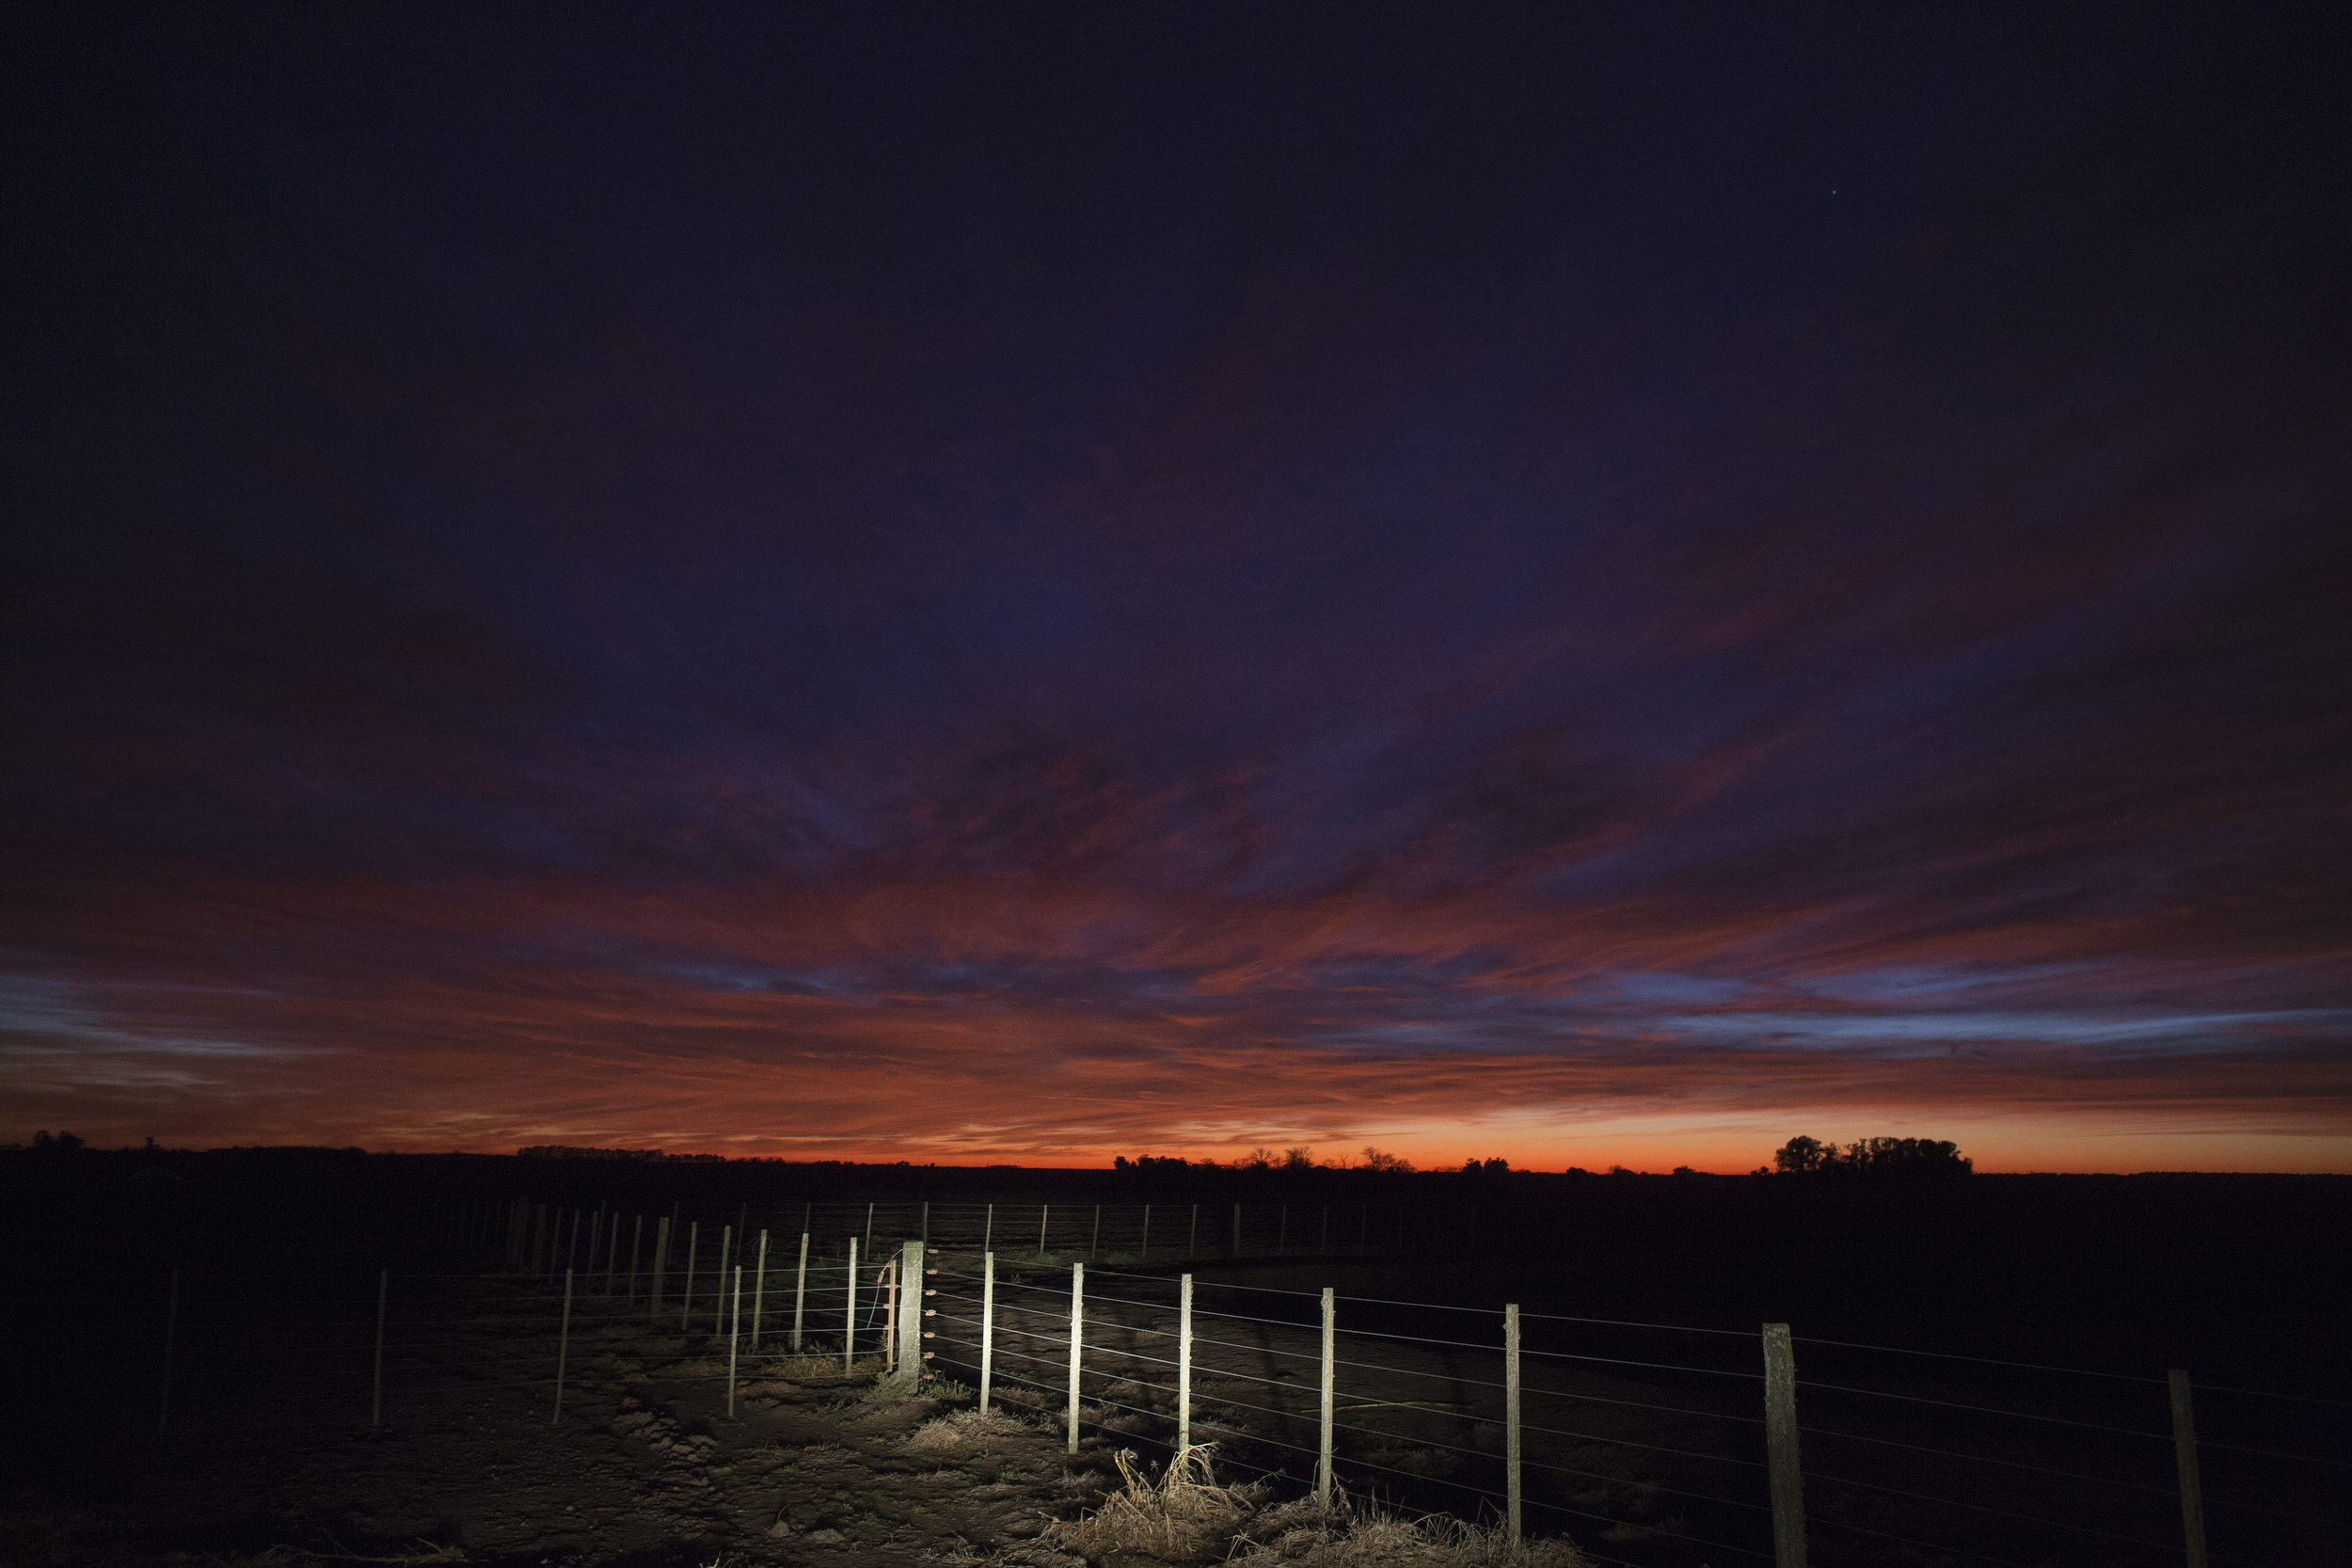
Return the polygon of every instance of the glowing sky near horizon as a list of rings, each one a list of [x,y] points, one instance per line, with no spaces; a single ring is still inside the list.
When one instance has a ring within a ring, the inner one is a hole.
[[[2328,89],[2343,38],[2246,18],[1671,14],[1646,8],[1310,28],[1303,13],[707,13],[564,23],[518,12],[51,19],[30,48],[17,182],[42,214],[17,304],[0,677],[0,1136],[499,1149],[551,1142],[970,1164],[1378,1146],[1423,1162],[1747,1170],[1791,1134],[1951,1136],[1989,1169],[2352,1169],[2352,490],[2346,108]]]

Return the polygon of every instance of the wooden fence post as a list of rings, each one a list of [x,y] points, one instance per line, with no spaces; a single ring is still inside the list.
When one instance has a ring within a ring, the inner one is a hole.
[[[613,1289],[617,1276],[617,1249],[621,1222],[621,1217],[616,1208],[612,1212],[609,1242],[606,1251],[606,1277],[604,1294],[608,1299],[613,1294]]]
[[[898,1270],[900,1308],[897,1324],[898,1370],[900,1381],[910,1386],[919,1383],[922,1377],[926,1243],[919,1240],[902,1243]]]
[[[1319,1393],[1319,1451],[1315,1482],[1315,1497],[1318,1507],[1327,1509],[1331,1502],[1334,1457],[1336,1317],[1334,1290],[1327,1286],[1321,1293],[1322,1333]]]
[[[852,1370],[854,1362],[854,1319],[857,1301],[857,1236],[849,1237],[847,1301],[845,1312],[844,1356],[845,1372]]]
[[[1050,1203],[1041,1204],[1041,1227],[1038,1252],[1041,1258],[1046,1257],[1048,1229],[1050,1215]]]
[[[1192,1349],[1192,1312],[1194,1285],[1193,1275],[1186,1273],[1180,1275],[1178,1394],[1179,1456],[1190,1446]]]
[[[1093,1217],[1089,1254],[1089,1261],[1098,1259],[1102,1215],[1102,1207],[1098,1202],[1093,1209]]]
[[[2175,1369],[2167,1372],[2187,1568],[2206,1568],[2207,1558],[2191,1386],[2187,1370]]]
[[[1232,1209],[1232,1234],[1231,1255],[1237,1258],[1242,1254],[1242,1205],[1236,1201]]]
[[[381,1427],[381,1402],[385,1328],[389,1286],[389,1269],[380,1272],[378,1309],[375,1329],[371,1427]]]
[[[992,1251],[983,1255],[983,1283],[978,1398],[978,1407],[983,1416],[990,1411],[993,1371],[994,1256]]]
[[[809,1232],[804,1229],[801,1234],[797,1267],[792,1324],[789,1341],[789,1351],[796,1354],[801,1353],[803,1346],[806,1279],[810,1239]]]
[[[1506,1525],[1509,1543],[1516,1547],[1521,1540],[1522,1517],[1522,1465],[1520,1411],[1521,1399],[1519,1342],[1520,1338],[1519,1307],[1507,1303],[1504,1311],[1504,1372],[1506,1489]]]
[[[680,1324],[682,1333],[687,1330],[691,1317],[691,1304],[698,1259],[699,1220],[689,1222],[689,1242],[684,1277],[682,1286]]]
[[[559,1341],[559,1361],[556,1376],[553,1413],[550,1425],[560,1424],[560,1420],[568,1347],[568,1324],[571,1307],[573,1280],[571,1269],[565,1270],[565,1287]]]
[[[1794,1389],[1793,1354],[1788,1325],[1785,1323],[1762,1324],[1762,1345],[1765,1367],[1766,1425],[1769,1484],[1772,1519],[1775,1568],[1806,1568],[1806,1544]]]
[[[741,1267],[739,1263],[734,1267],[732,1278],[732,1319],[729,1338],[728,1380],[726,1413],[729,1418],[733,1418],[738,1379],[738,1359],[741,1332]]]
[[[1143,1208],[1139,1259],[1140,1264],[1148,1264],[1151,1212],[1151,1204],[1146,1204]]]
[[[661,1216],[658,1222],[657,1242],[653,1262],[649,1297],[649,1314],[657,1316],[661,1311],[672,1223],[671,1216]]]
[[[732,1226],[723,1228],[723,1243],[718,1273],[721,1299],[714,1313],[713,1333],[717,1333],[723,1325],[726,1308],[724,1290],[729,1275],[731,1249],[735,1236]],[[739,1259],[735,1266],[739,1267]]]
[[[176,1268],[171,1274],[168,1291],[163,1368],[159,1403],[157,1433],[159,1441],[165,1436],[167,1429],[175,1350],[177,1305],[180,1289],[180,1272]]]
[[[1187,1249],[1187,1259],[1197,1258],[1198,1221],[1199,1217],[1199,1203],[1191,1205]]]
[[[1068,1421],[1067,1452],[1074,1454],[1078,1449],[1081,1364],[1084,1323],[1084,1262],[1073,1264],[1070,1330],[1070,1376],[1068,1399]]]
[[[875,1202],[869,1199],[864,1237],[866,1250],[870,1259],[872,1253],[872,1236],[875,1207]]]
[[[755,1274],[754,1312],[750,1339],[750,1346],[755,1350],[758,1344],[763,1323],[764,1291],[769,1245],[769,1230],[763,1227],[760,1232]]]
[[[987,1204],[984,1221],[983,1251],[984,1255],[993,1256],[993,1203]]]
[[[644,1216],[642,1212],[633,1218],[631,1265],[628,1277],[628,1301],[633,1304],[637,1292],[643,1240]]]

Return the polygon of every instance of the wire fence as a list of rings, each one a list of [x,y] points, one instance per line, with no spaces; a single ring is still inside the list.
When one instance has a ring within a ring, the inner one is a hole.
[[[1187,1441],[1216,1443],[1219,1465],[1296,1488],[1328,1484],[1404,1509],[1506,1520],[1533,1534],[1567,1533],[1598,1560],[1634,1565],[1771,1560],[1793,1508],[1814,1560],[1824,1563],[2210,1564],[2232,1568],[2352,1560],[2352,1513],[2339,1500],[2352,1459],[2352,1403],[2312,1394],[1795,1336],[1777,1385],[1768,1334],[1249,1285],[1192,1271],[1193,1205],[1162,1259],[1151,1257],[1159,1213],[979,1205],[821,1205],[639,1213],[466,1198],[447,1214],[448,1267],[84,1273],[74,1289],[144,1301],[149,1328],[117,1355],[153,1370],[157,1435],[190,1442],[266,1411],[282,1427],[395,1422],[427,1387],[563,1404],[568,1357],[625,1332],[631,1364],[651,1377],[723,1379],[728,1401],[790,1356],[832,1358],[850,1372],[921,1373],[1084,1440],[1165,1455]],[[1320,1209],[1295,1217],[1220,1214],[1219,1263],[1258,1242],[1326,1243]],[[898,1278],[907,1242],[922,1243],[923,1278]]]

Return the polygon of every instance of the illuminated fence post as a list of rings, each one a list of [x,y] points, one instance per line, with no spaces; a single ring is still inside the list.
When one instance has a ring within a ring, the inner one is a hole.
[[[1521,1538],[1522,1504],[1522,1465],[1520,1415],[1521,1392],[1519,1345],[1520,1334],[1519,1307],[1507,1303],[1504,1311],[1506,1510],[1506,1526],[1510,1544],[1517,1547]]]
[[[741,1333],[741,1267],[739,1263],[733,1269],[732,1321],[729,1338],[728,1380],[726,1413],[729,1418],[733,1418],[737,1392],[739,1350]]]
[[[2186,1370],[2169,1370],[2168,1378],[2184,1533],[2186,1568],[2206,1568],[2207,1559],[2191,1387]]]
[[[1775,1568],[1806,1568],[1806,1546],[1794,1391],[1793,1354],[1788,1324],[1783,1323],[1762,1324],[1762,1346],[1765,1364],[1766,1426],[1769,1488],[1772,1508]]]
[[[1084,1262],[1073,1264],[1070,1332],[1070,1355],[1067,1452],[1073,1454],[1078,1450],[1081,1364],[1084,1323]]]
[[[755,1298],[750,1340],[751,1347],[755,1350],[758,1344],[763,1322],[764,1291],[769,1246],[769,1231],[762,1227],[759,1236],[755,1283]]]
[[[1328,1508],[1331,1501],[1334,1456],[1336,1316],[1334,1289],[1326,1286],[1321,1294],[1322,1334],[1319,1390],[1319,1448],[1315,1484],[1315,1497],[1318,1507]],[[1512,1431],[1516,1439],[1516,1419]]]
[[[712,1331],[715,1335],[722,1327],[726,1307],[724,1289],[728,1276],[734,1231],[732,1227],[723,1227],[723,1241],[718,1274],[720,1299],[715,1308]],[[739,1259],[736,1266],[739,1268]]]
[[[797,1267],[792,1324],[788,1349],[797,1355],[802,1350],[810,1234],[805,1228],[801,1234]]]
[[[1192,1356],[1192,1312],[1194,1285],[1193,1275],[1186,1273],[1180,1276],[1178,1389],[1179,1455],[1189,1447],[1192,1410],[1191,1388]]]
[[[926,1243],[916,1240],[903,1243],[898,1262],[899,1309],[895,1326],[897,1335],[897,1370],[900,1381],[910,1386],[920,1382],[923,1374],[923,1325],[926,1316],[925,1263]]]
[[[857,1237],[853,1234],[849,1240],[847,1302],[845,1308],[844,1362],[845,1371],[852,1370],[854,1361],[854,1319],[857,1297]]]
[[[983,1416],[990,1411],[993,1375],[993,1307],[995,1268],[993,1252],[986,1252],[983,1257],[978,1407]]]
[[[568,1326],[572,1298],[572,1272],[568,1268],[565,1272],[565,1288],[559,1340],[559,1359],[555,1382],[554,1404],[551,1425],[560,1423],[568,1346]]]

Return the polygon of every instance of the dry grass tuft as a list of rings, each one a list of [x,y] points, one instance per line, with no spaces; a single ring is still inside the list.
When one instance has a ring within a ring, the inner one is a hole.
[[[756,1368],[755,1375],[764,1378],[781,1379],[804,1386],[836,1386],[871,1378],[883,1371],[887,1361],[882,1355],[861,1356],[853,1368],[845,1369],[840,1355],[787,1354],[774,1356]]]
[[[1210,1464],[1211,1445],[1194,1445],[1175,1457],[1155,1483],[1133,1467],[1131,1452],[1122,1449],[1115,1458],[1125,1485],[1098,1509],[1077,1520],[1055,1523],[1039,1540],[1055,1548],[1066,1547],[1096,1562],[1117,1554],[1145,1555],[1174,1562],[1197,1562],[1221,1551],[1264,1499],[1264,1487],[1255,1483],[1230,1488],[1216,1483]]]
[[[1470,1525],[1443,1515],[1408,1518],[1356,1505],[1342,1495],[1327,1509],[1308,1499],[1264,1512],[1237,1533],[1228,1561],[1235,1568],[1588,1568],[1588,1560],[1566,1539],[1524,1540],[1514,1547],[1503,1528]]]
[[[969,1410],[933,1418],[917,1427],[906,1439],[907,1450],[916,1453],[948,1453],[969,1448],[985,1448],[991,1440],[1033,1435],[1036,1430],[1027,1424],[1000,1414]]]

